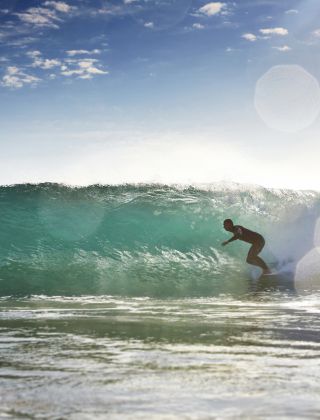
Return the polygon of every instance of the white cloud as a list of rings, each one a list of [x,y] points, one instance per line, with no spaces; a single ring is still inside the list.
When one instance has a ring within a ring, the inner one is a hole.
[[[39,51],[30,51],[26,53],[26,55],[33,59],[33,63],[30,65],[35,68],[40,68],[46,70],[56,67],[61,65],[61,61],[57,59],[49,59],[45,58],[45,59],[41,57],[41,52]]]
[[[135,2],[139,0],[124,0],[124,4],[130,4]]]
[[[299,13],[298,10],[294,9],[290,9],[286,11],[285,14],[298,14]]]
[[[51,68],[56,67],[61,65],[61,62],[59,60],[55,59],[36,59],[32,65],[34,67],[39,67],[46,70]]]
[[[64,2],[60,1],[47,1],[43,4],[46,6],[50,6],[52,7],[59,12],[66,13],[68,13],[76,7],[72,6],[71,6]]]
[[[292,48],[287,45],[283,45],[285,46],[276,46],[272,48],[275,49],[281,52],[287,52],[292,50]]]
[[[60,73],[63,75],[67,77],[75,75],[80,75],[84,73],[83,71],[79,69],[75,70],[70,70],[64,66],[61,68],[65,69]]]
[[[78,61],[78,63],[79,67],[84,69],[88,69],[92,67],[93,63],[97,62],[97,60],[89,59],[83,59],[85,60]]]
[[[99,61],[99,60],[91,58],[67,58],[63,61],[67,64],[72,64],[70,65],[77,64],[80,62],[90,62],[91,64],[96,63]]]
[[[243,38],[248,41],[253,42],[255,42],[257,40],[257,36],[251,33],[246,33],[242,35],[242,39]]]
[[[88,66],[90,67],[82,67],[85,69],[88,74],[89,76],[89,74],[100,75],[108,74],[108,72],[102,70],[92,66]],[[80,66],[81,68],[81,65]]]
[[[153,27],[154,29],[154,23],[152,22],[146,22],[145,24],[144,22],[144,27],[152,29]]]
[[[7,73],[11,75],[17,74],[19,73],[19,69],[15,66],[11,66],[7,68]]]
[[[65,64],[61,66],[61,74],[66,77],[76,76],[82,79],[91,79],[95,75],[107,75],[109,72],[97,67],[96,63],[99,61],[95,59],[85,59],[75,60],[67,59],[66,62],[71,68],[66,65]]]
[[[17,67],[15,66],[8,66],[6,72],[2,79],[2,84],[4,87],[13,88],[21,88],[25,85],[36,85],[39,81],[40,83],[40,79],[34,76],[25,73]]]
[[[82,49],[80,50],[70,50],[66,51],[67,55],[68,55],[72,57],[78,55],[83,55],[100,54],[101,52],[102,51],[98,49],[90,50],[92,51]]]
[[[77,7],[71,6],[64,2],[60,1],[47,1],[43,3],[43,7],[32,7],[27,9],[23,12],[15,13],[16,17],[17,15],[21,21],[25,23],[32,24],[37,27],[48,27],[57,29],[59,27],[57,23],[63,21],[57,14],[57,12],[61,14],[62,13],[64,14],[69,13]]]
[[[203,6],[199,9],[199,12],[208,16],[212,16],[218,14],[225,8],[226,4],[221,2],[210,2]]]
[[[126,15],[128,12],[125,7],[121,4],[119,5],[115,5],[108,3],[104,5],[99,9],[95,9],[94,7],[91,11],[91,15],[93,16],[106,15],[115,16],[119,16]]]
[[[199,23],[195,23],[191,26],[193,27],[191,28],[198,29],[200,30],[205,28],[205,26]]]
[[[35,58],[41,55],[41,52],[36,50],[34,51],[29,51],[25,54],[28,56],[32,58]]]
[[[17,13],[16,14],[22,22],[32,24],[38,27],[49,27],[57,29],[58,27],[56,22],[61,20],[56,14],[54,10],[50,10],[46,8],[40,7],[33,7],[26,10],[25,12]]]
[[[280,27],[276,27],[274,28],[270,28],[260,29],[260,33],[261,33],[264,35],[273,35],[284,36],[288,35],[288,30],[284,28]]]
[[[25,53],[31,60],[31,64],[28,65],[29,68],[39,69],[49,71],[46,75],[47,80],[54,80],[60,75],[67,77],[75,77],[81,79],[91,79],[96,76],[103,75],[107,75],[109,72],[103,67],[98,59],[94,58],[75,58],[73,53],[70,55],[60,59],[43,57],[40,51],[36,50],[31,50]],[[0,82],[2,86],[10,88],[21,88],[26,85],[35,86],[41,81],[41,78],[28,74],[22,69],[12,65],[12,66],[7,67],[5,74]],[[88,50],[73,50],[82,53]],[[59,67],[58,71],[54,70]],[[0,62],[2,61],[0,56]]]

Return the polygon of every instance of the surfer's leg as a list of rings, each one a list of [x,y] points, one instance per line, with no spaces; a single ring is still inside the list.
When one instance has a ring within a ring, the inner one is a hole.
[[[269,273],[270,271],[269,267],[267,265],[262,258],[261,258],[257,255],[260,253],[264,246],[264,241],[260,243],[253,244],[250,249],[246,260],[249,264],[260,267],[263,271],[265,273]]]

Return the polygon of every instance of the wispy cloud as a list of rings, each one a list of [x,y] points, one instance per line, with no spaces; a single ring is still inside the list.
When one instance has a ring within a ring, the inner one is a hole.
[[[60,1],[47,1],[43,4],[46,6],[52,7],[59,12],[65,13],[69,13],[71,10],[75,10],[76,8],[75,6],[71,6],[64,2]]]
[[[151,29],[154,28],[154,23],[152,22],[146,22],[145,24],[144,22],[144,27]]]
[[[242,38],[246,40],[251,42],[255,42],[257,40],[257,36],[251,33],[246,33],[242,35]]]
[[[35,58],[40,56],[41,54],[41,52],[37,50],[33,50],[35,51],[29,51],[25,54],[29,57],[35,59]]]
[[[16,15],[11,15],[8,21],[6,18],[1,20],[0,31],[0,43],[5,45],[5,47],[12,46],[23,47],[23,46],[32,42],[35,40],[34,34],[30,29],[29,24],[17,23],[16,20]]]
[[[199,23],[194,23],[192,26],[192,28],[200,30],[205,28],[205,26],[203,24]]]
[[[215,15],[221,13],[226,6],[226,4],[221,2],[210,2],[200,8],[199,8],[198,12],[202,14],[210,17]]]
[[[78,50],[70,50],[66,51],[67,55],[72,57],[78,55],[87,55],[100,54],[101,52],[101,50],[99,49],[89,50],[82,49]]]
[[[277,50],[281,52],[287,52],[292,50],[292,48],[287,45],[282,45],[284,46],[276,46],[272,47],[272,48]]]
[[[269,36],[269,35],[284,36],[288,35],[288,31],[286,28],[280,27],[277,27],[273,28],[268,28],[260,29],[259,32],[264,35]]]
[[[89,58],[87,59],[66,59],[64,64],[61,67],[61,74],[66,77],[76,76],[77,78],[84,79],[90,79],[96,75],[107,75],[109,72],[101,68],[98,62],[98,60]]]
[[[61,65],[62,64],[60,60],[56,59],[52,59],[44,58],[41,57],[41,53],[38,51],[32,51],[27,53],[28,56],[33,59],[33,63],[30,65],[35,68],[40,68],[44,70],[48,70]]]
[[[235,48],[229,47],[227,47],[225,51],[228,53],[233,53],[241,50]]]
[[[290,15],[297,14],[300,12],[296,9],[290,9],[286,11],[285,14],[289,15],[292,14]]]
[[[9,88],[15,88],[13,89],[21,88],[25,85],[30,85],[34,86],[40,82],[39,78],[35,76],[27,74],[16,66],[9,66],[6,70],[6,74],[3,76],[2,81],[2,85]]]
[[[23,67],[14,65],[6,67],[5,73],[2,78],[1,85],[8,88],[21,88],[27,85],[35,86],[41,81],[47,80],[48,81],[63,77],[83,79],[91,79],[96,76],[106,75],[110,73],[104,67],[98,59],[94,58],[74,58],[78,54],[88,53],[90,51],[84,50],[73,50],[67,51],[64,57],[46,57],[38,50],[30,50],[24,54],[30,61],[24,63]],[[8,59],[0,60],[4,64]],[[96,53],[101,50],[95,49]],[[25,69],[29,69],[27,72]],[[31,70],[33,74],[30,74]]]
[[[42,6],[29,8],[22,12],[16,13],[15,14],[23,23],[30,24],[36,27],[44,27],[58,29],[59,27],[59,22],[63,22],[62,16],[70,13],[71,11],[76,10],[76,6],[70,6],[64,2],[58,1],[46,1]]]
[[[26,23],[31,24],[37,27],[47,27],[56,29],[60,26],[56,23],[62,20],[55,14],[57,13],[53,10],[50,10],[46,8],[40,7],[33,7],[26,10],[25,12],[17,13],[16,14],[22,22]]]
[[[244,33],[241,37],[246,40],[250,42],[254,42],[258,40],[265,39],[263,40],[269,39],[273,36],[284,36],[288,35],[288,30],[285,28],[280,27],[277,27],[273,28],[265,28],[258,30],[261,35],[257,35],[253,33]],[[277,49],[279,48],[279,51],[288,51],[289,46],[284,46],[282,47],[274,47]],[[284,48],[286,49],[281,49]]]
[[[109,17],[127,15],[128,13],[127,7],[122,4],[118,5],[108,4],[98,9],[94,8],[91,8],[89,13],[92,17],[111,16]]]

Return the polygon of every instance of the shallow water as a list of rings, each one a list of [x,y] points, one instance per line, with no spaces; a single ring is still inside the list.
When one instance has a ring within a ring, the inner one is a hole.
[[[81,419],[167,419],[176,418],[193,419],[226,418],[319,418],[320,408],[320,295],[301,296],[281,291],[263,290],[248,293],[237,300],[229,295],[206,298],[165,299],[100,296],[62,297],[33,296],[26,298],[2,298],[0,316],[0,418]]]

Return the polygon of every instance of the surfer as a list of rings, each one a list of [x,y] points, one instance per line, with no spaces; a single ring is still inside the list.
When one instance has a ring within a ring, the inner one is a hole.
[[[258,255],[262,250],[265,244],[263,236],[258,233],[254,232],[239,225],[234,225],[232,219],[226,219],[224,222],[224,229],[228,231],[233,233],[234,236],[228,240],[223,242],[222,246],[239,239],[252,245],[251,246],[247,256],[246,262],[249,264],[260,267],[263,271],[263,275],[271,274],[271,271],[263,259],[258,256]]]

